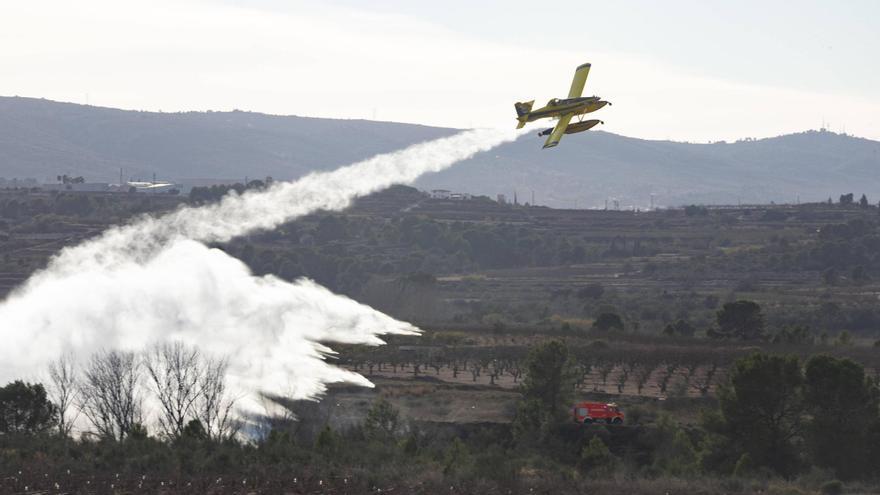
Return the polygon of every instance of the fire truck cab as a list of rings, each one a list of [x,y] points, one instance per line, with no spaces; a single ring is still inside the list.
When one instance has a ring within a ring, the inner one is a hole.
[[[573,418],[575,422],[588,424],[595,422],[604,422],[610,424],[622,424],[625,417],[616,404],[612,403],[588,402],[580,402],[573,407]]]

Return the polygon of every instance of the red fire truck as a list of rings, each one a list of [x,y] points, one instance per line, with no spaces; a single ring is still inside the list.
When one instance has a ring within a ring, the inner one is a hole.
[[[575,422],[588,424],[595,422],[604,422],[610,424],[622,424],[624,420],[624,415],[616,404],[612,403],[586,402],[580,402],[575,405],[573,409],[573,417]]]

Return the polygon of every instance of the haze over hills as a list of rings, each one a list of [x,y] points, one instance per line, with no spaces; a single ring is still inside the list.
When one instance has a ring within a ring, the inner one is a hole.
[[[567,207],[601,207],[606,198],[619,200],[621,207],[648,207],[653,192],[655,205],[765,203],[772,202],[819,201],[848,192],[865,193],[875,202],[880,194],[880,142],[829,132],[813,131],[760,140],[747,140],[731,143],[698,144],[636,139],[599,131],[591,131],[573,136],[566,136],[564,142],[552,150],[541,150],[541,139],[530,135],[496,150],[493,157],[477,157],[472,164],[463,164],[421,181],[424,186],[454,185],[468,192],[501,191],[510,196],[515,189],[521,202],[530,200],[531,190],[535,191],[536,203]]]
[[[594,131],[567,137],[558,148],[542,151],[541,140],[532,133],[438,174],[427,175],[415,185],[425,189],[441,188],[476,194],[518,196],[521,202],[529,201],[533,190],[537,204],[559,207],[599,207],[608,199],[618,199],[621,207],[649,205],[653,193],[656,205],[770,202],[819,201],[847,192],[865,193],[875,202],[880,194],[880,142],[835,133],[814,131],[760,140],[746,140],[733,143],[695,144],[645,140]],[[116,181],[121,167],[127,179],[156,177],[176,181],[198,178],[237,180],[268,175],[278,179],[292,179],[314,170],[326,170],[421,141],[451,135],[457,130],[408,124],[268,115],[241,111],[220,112],[157,113],[120,110],[27,98],[0,97],[0,176],[50,181],[59,174],[81,175],[90,181]]]

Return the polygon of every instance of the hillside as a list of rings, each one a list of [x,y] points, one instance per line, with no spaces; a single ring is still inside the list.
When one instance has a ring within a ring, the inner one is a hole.
[[[446,171],[423,178],[417,186],[491,195],[502,193],[528,202],[533,189],[537,203],[558,207],[600,207],[607,198],[618,199],[622,208],[648,205],[653,192],[656,205],[676,205],[688,203],[733,203],[818,201],[850,191],[876,200],[880,192],[880,142],[840,134],[813,131],[767,139],[726,143],[698,144],[636,139],[599,131],[567,137],[562,147],[542,151],[539,138],[529,135]],[[379,153],[454,133],[455,129],[359,120],[340,120],[268,115],[248,112],[166,113],[127,111],[25,98],[0,97],[0,176],[45,180],[63,173],[81,175],[96,181],[114,181],[123,167],[126,177],[180,180],[198,178],[241,180],[246,176],[292,179],[310,171],[329,169]]]
[[[0,97],[0,177],[32,177],[42,180],[64,173],[84,176],[90,181],[118,181],[120,166],[128,178],[148,178],[154,174],[163,179],[211,178],[241,180],[246,176],[291,179],[317,169],[330,169],[379,153],[392,151],[413,143],[448,135],[455,131],[414,125],[354,120],[315,119],[291,116],[275,116],[241,111],[216,112],[161,113],[129,111],[26,98]]]
[[[876,202],[880,189],[880,143],[835,133],[814,131],[774,138],[733,143],[696,144],[641,140],[598,131],[567,137],[562,145],[549,151],[540,149],[540,138],[529,136],[494,151],[497,158],[479,157],[471,164],[454,168],[422,181],[425,186],[455,185],[467,192],[505,192],[509,197],[516,189],[520,200],[529,200],[530,190],[535,190],[536,203],[562,207],[601,207],[606,198],[618,198],[622,207],[649,205],[652,192],[657,205],[758,203],[808,201],[820,201],[845,192],[865,193]]]

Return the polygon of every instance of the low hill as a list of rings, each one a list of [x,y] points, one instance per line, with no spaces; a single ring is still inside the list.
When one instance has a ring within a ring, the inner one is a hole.
[[[148,179],[154,174],[162,179],[208,178],[242,180],[246,176],[292,179],[314,170],[330,169],[380,153],[395,150],[413,143],[453,134],[455,130],[414,125],[356,120],[340,120],[268,115],[243,111],[167,113],[129,111],[27,98],[0,97],[0,176],[45,180],[64,173],[83,176],[90,181],[115,181],[122,167],[126,177]]]
[[[875,203],[880,195],[880,142],[824,131],[813,131],[759,140],[744,140],[733,143],[696,144],[636,139],[599,131],[567,136],[559,147],[542,151],[540,137],[527,136],[493,151],[492,156],[475,157],[473,163],[454,168],[421,181],[424,186],[453,186],[472,193],[501,192],[510,197],[516,190],[520,201],[528,201],[534,189],[537,203],[559,207],[599,207],[608,199],[618,199],[622,208],[648,206],[654,193],[656,205],[762,203],[781,202],[836,200],[841,193],[854,192],[857,198],[865,192]]]
[[[846,192],[865,193],[875,202],[880,194],[880,142],[820,130],[766,139],[723,143],[701,144],[643,140],[599,131],[569,136],[554,150],[541,150],[541,139],[531,134],[437,174],[424,177],[417,185],[425,189],[440,188],[476,194],[517,196],[521,202],[529,201],[533,190],[536,203],[559,207],[600,207],[607,199],[618,200],[621,208],[649,206],[653,193],[655,205],[812,201],[823,200]],[[417,142],[453,134],[457,130],[408,124],[268,115],[243,111],[170,113],[128,111],[26,98],[0,97],[0,176],[48,180],[60,174],[81,175],[92,181],[114,181],[122,168],[126,177],[180,180],[202,178],[233,180],[270,175],[278,179],[292,179],[314,170],[325,170]]]

